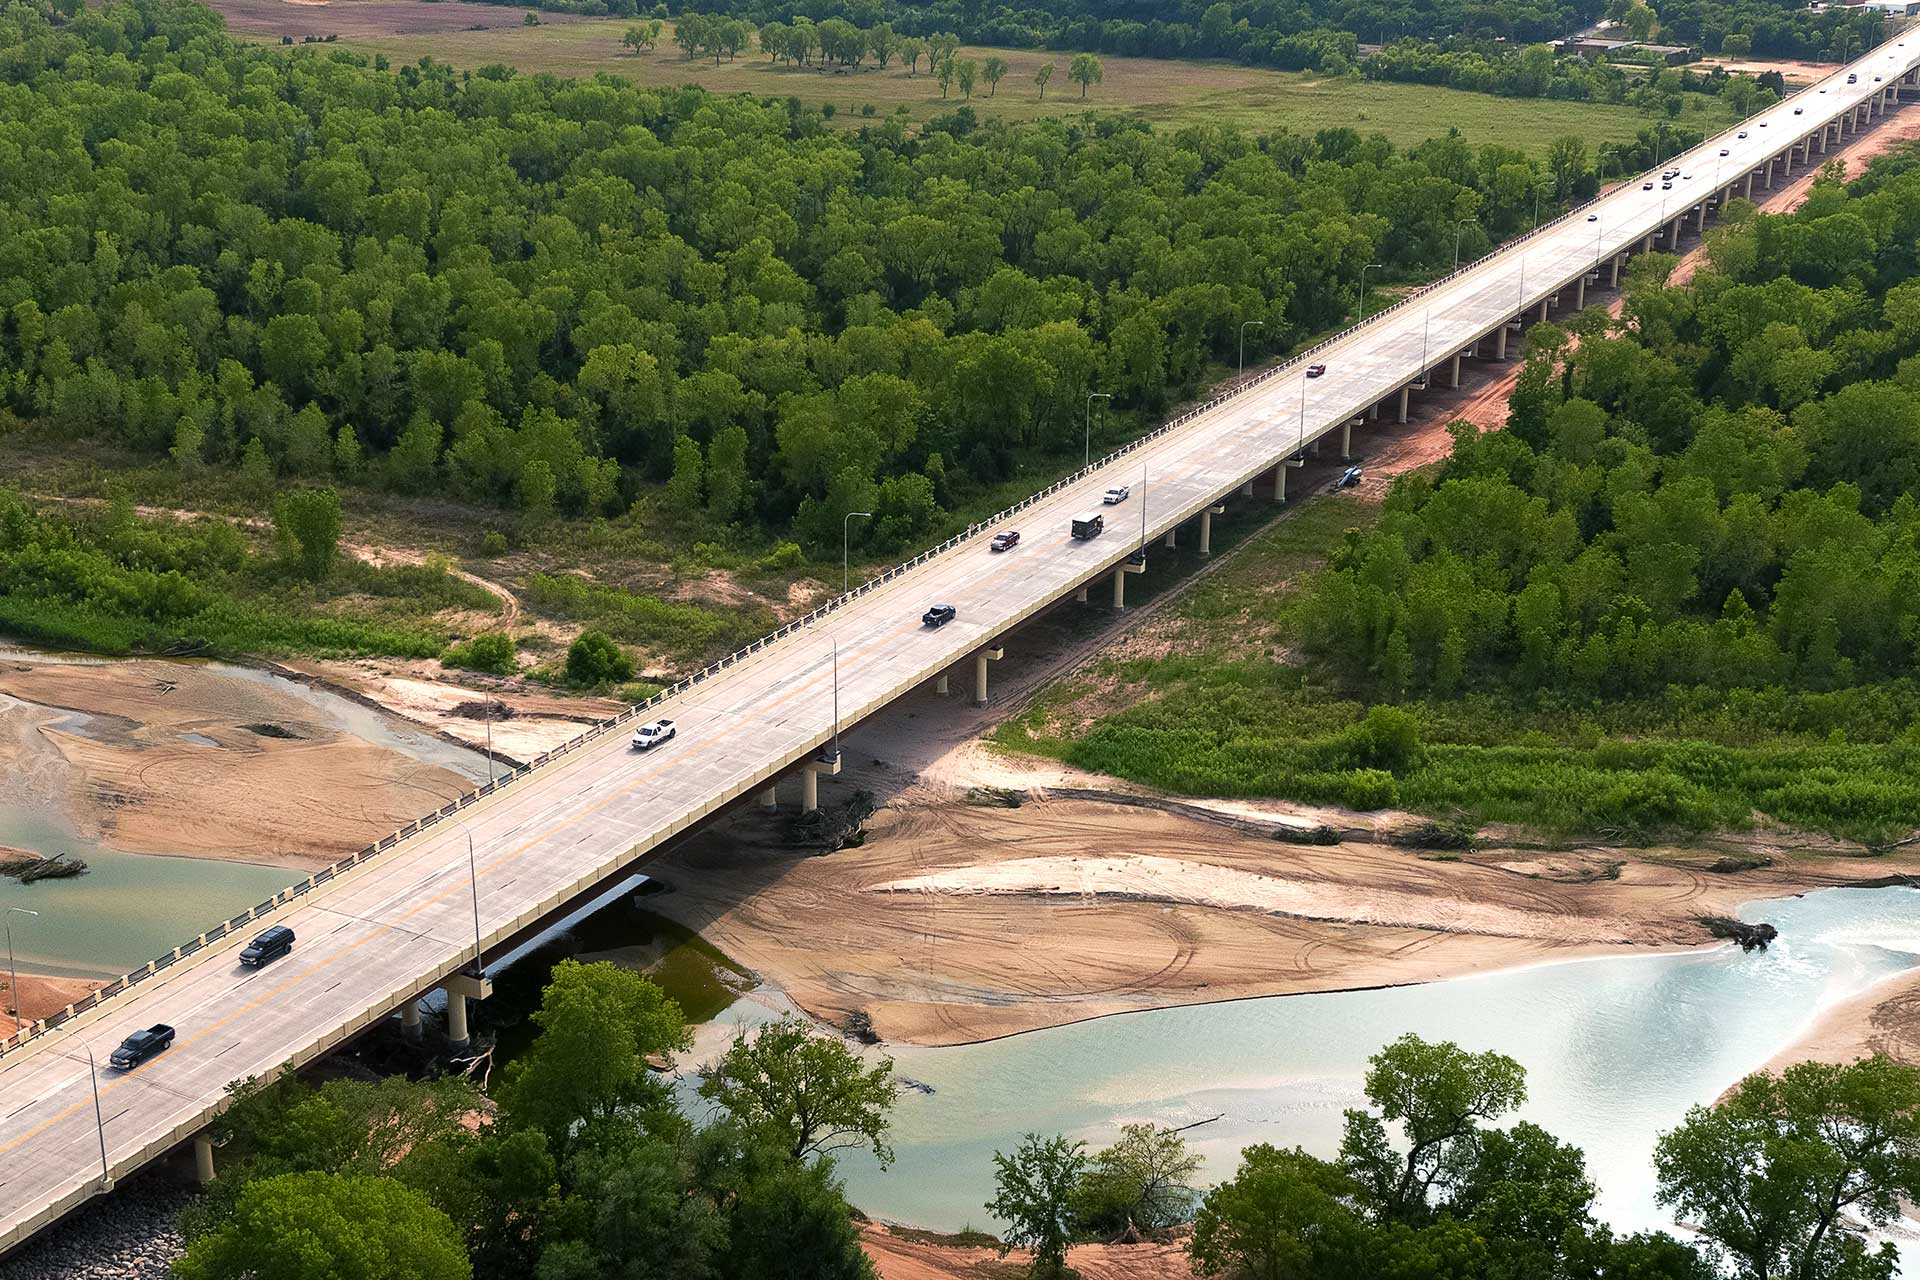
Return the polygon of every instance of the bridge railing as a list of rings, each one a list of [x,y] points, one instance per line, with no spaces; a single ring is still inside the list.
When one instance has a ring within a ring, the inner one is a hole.
[[[1430,282],[1275,365],[1237,382],[1228,390],[1144,433],[1091,463],[881,573],[624,710],[436,810],[323,869],[150,962],[111,981],[83,999],[0,1040],[1,1057],[158,974],[188,956],[227,939],[325,884],[501,789],[575,751],[608,732],[668,702],[796,632],[802,631],[886,584],[969,541],[1020,512],[1094,476],[1116,462],[1272,380],[1294,372],[1385,317],[1462,278],[1502,255],[1519,252],[1538,234],[1571,220],[1611,193],[1601,193],[1536,226],[1524,240],[1500,246]],[[1693,151],[1706,150],[1746,125],[1742,120],[1698,144]]]

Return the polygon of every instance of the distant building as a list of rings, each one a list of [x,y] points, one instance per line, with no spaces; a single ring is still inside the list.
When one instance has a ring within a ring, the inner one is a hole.
[[[1649,56],[1670,65],[1680,65],[1693,61],[1697,55],[1694,50],[1685,46],[1659,45],[1644,43],[1628,39],[1608,39],[1580,36],[1561,41],[1558,48],[1561,53],[1574,54],[1590,59],[1605,56],[1641,61]],[[1920,0],[1910,0],[1919,5]]]

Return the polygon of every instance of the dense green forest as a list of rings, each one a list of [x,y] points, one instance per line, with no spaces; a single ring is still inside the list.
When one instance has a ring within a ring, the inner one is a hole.
[[[184,0],[136,0],[67,15],[16,4],[0,20],[0,396],[14,413],[67,437],[95,437],[194,469],[238,467],[288,480],[325,479],[511,506],[532,515],[611,513],[652,492],[691,530],[732,525],[793,533],[816,550],[837,542],[845,510],[878,511],[855,531],[875,553],[902,548],[1015,477],[1051,473],[1079,454],[1088,390],[1111,391],[1123,423],[1137,423],[1203,384],[1251,318],[1250,350],[1291,345],[1349,316],[1362,267],[1418,275],[1450,260],[1458,218],[1472,218],[1463,253],[1528,225],[1542,201],[1591,188],[1590,160],[1574,140],[1543,167],[1514,152],[1441,137],[1406,154],[1347,130],[1254,137],[1200,128],[1165,137],[1129,120],[974,128],[964,115],[910,137],[895,123],[844,134],[791,103],[422,65],[383,73],[344,51],[271,51],[230,41],[211,12]]]
[[[1125,678],[1157,690],[1064,740],[1052,738],[1044,711],[1007,730],[1006,741],[1182,791],[1275,795],[1642,838],[1665,832],[1746,827],[1759,815],[1879,842],[1920,826],[1913,725],[1920,716],[1920,502],[1920,285],[1913,281],[1920,228],[1920,154],[1911,148],[1882,158],[1851,185],[1824,178],[1793,216],[1733,212],[1709,237],[1709,263],[1682,288],[1666,287],[1667,258],[1646,258],[1631,271],[1620,319],[1595,306],[1560,325],[1535,326],[1505,432],[1457,427],[1454,451],[1439,469],[1398,479],[1370,528],[1330,532],[1331,562],[1275,618],[1276,633],[1312,661],[1292,666],[1234,653],[1182,654],[1127,669]],[[1203,606],[1229,617],[1245,604],[1214,599]]]

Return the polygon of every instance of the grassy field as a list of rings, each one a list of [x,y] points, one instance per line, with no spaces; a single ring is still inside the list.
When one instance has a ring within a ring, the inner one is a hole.
[[[811,105],[835,104],[839,123],[858,124],[869,104],[878,118],[899,112],[921,122],[966,103],[984,118],[1019,120],[1099,109],[1126,109],[1168,125],[1227,124],[1258,131],[1286,127],[1303,133],[1340,125],[1385,134],[1397,145],[1410,145],[1455,127],[1473,142],[1496,142],[1540,154],[1558,134],[1580,132],[1591,145],[1630,137],[1656,117],[1623,105],[1512,100],[1436,87],[1368,82],[1213,63],[1112,57],[1104,59],[1104,83],[1092,87],[1084,100],[1064,76],[1069,55],[1017,50],[963,49],[959,56],[979,61],[998,53],[1011,67],[995,95],[980,84],[969,101],[954,86],[945,100],[923,63],[917,76],[898,65],[839,72],[776,65],[757,52],[742,53],[735,62],[689,59],[671,43],[671,27],[653,52],[631,55],[619,43],[630,21],[609,19],[430,33],[376,33],[342,22],[338,46],[409,62],[427,55],[465,69],[500,62],[528,72],[577,77],[606,73],[653,85],[697,84],[714,92],[796,97]],[[1693,96],[1683,122],[1708,130],[1729,120],[1709,99]],[[1049,60],[1059,66],[1042,102],[1033,83],[1034,70]],[[302,14],[311,26],[315,9]]]
[[[1898,837],[1920,825],[1920,739],[1901,730],[1920,694],[1905,681],[1845,695],[1763,693],[1660,700],[1519,699],[1496,690],[1372,709],[1291,650],[1292,614],[1306,584],[1351,529],[1370,524],[1379,511],[1353,495],[1317,495],[1248,540],[1217,571],[1184,593],[1119,649],[1058,684],[995,733],[999,745],[1183,794],[1282,798],[1361,810],[1401,808],[1470,826],[1506,822],[1557,837],[1645,841],[1706,831],[1744,829],[1762,819],[1875,843]]]

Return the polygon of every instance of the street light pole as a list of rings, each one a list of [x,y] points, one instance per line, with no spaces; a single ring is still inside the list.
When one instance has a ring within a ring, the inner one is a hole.
[[[104,1122],[97,1081],[97,1063],[89,1047],[84,1040],[79,1040],[81,1046],[87,1057],[99,1147],[102,1175],[101,1189],[103,1193],[111,1189],[112,1183],[104,1135]],[[73,1035],[75,1039],[79,1039],[73,1028],[61,1028]]]
[[[1384,269],[1383,264],[1375,263],[1369,263],[1362,267],[1359,280],[1358,317],[1356,322],[1364,320],[1366,299],[1365,278],[1367,271],[1371,269]]]
[[[466,832],[469,856],[470,876],[475,943],[475,955],[474,964],[476,972],[483,972],[481,933],[477,879],[477,869],[471,832]]]
[[[833,681],[833,740],[832,761],[837,762],[840,757],[840,720],[838,694],[837,649],[837,636],[832,636],[829,641],[832,645]]]
[[[851,518],[857,517],[871,518],[872,512],[850,511],[843,518],[843,595],[847,594],[850,580],[849,573],[849,558],[848,554]]]
[[[1113,397],[1108,393],[1096,393],[1087,395],[1086,412],[1086,424],[1083,442],[1083,469],[1090,464],[1090,441],[1091,407],[1093,400],[1098,399],[1109,400]]]
[[[25,914],[37,918],[40,912],[15,906],[8,906],[6,912],[8,917],[6,925],[6,937],[10,977],[11,1014],[17,1031],[20,1019],[20,1007],[18,991],[17,970],[11,938],[11,927],[10,914],[15,913]]]
[[[1245,330],[1249,327],[1264,327],[1264,322],[1259,320],[1243,321],[1239,329],[1239,337],[1238,378],[1244,378],[1244,342]],[[1362,274],[1362,282],[1364,282],[1364,268]],[[1362,298],[1362,306],[1364,306],[1364,292]]]

